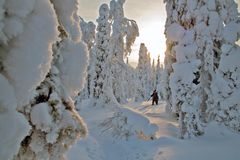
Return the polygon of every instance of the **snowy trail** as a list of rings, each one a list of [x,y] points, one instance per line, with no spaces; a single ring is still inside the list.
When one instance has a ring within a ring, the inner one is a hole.
[[[205,135],[195,138],[182,140],[177,138],[178,128],[177,122],[167,114],[165,112],[165,103],[160,101],[159,105],[152,106],[151,102],[135,103],[129,103],[120,107],[124,117],[127,116],[127,123],[122,126],[125,129],[139,128],[145,131],[143,132],[155,133],[156,139],[144,140],[136,136],[129,136],[128,140],[120,137],[116,137],[116,133],[112,134],[111,132],[102,132],[104,128],[101,126],[101,122],[107,118],[112,116],[115,111],[113,106],[101,107],[103,106],[94,106],[92,102],[88,102],[79,107],[80,112],[79,112],[87,124],[89,132],[87,138],[79,141],[68,153],[67,158],[70,160],[204,160],[202,159],[211,160],[239,160],[240,154],[239,150],[240,146],[240,136],[231,132],[223,126],[220,126],[216,123],[211,123],[206,129]],[[153,124],[157,130],[152,130],[152,126],[148,126],[147,122]],[[120,123],[116,123],[119,119],[112,123],[115,124],[122,124]]]
[[[239,151],[240,143],[240,136],[230,131],[224,126],[220,126],[216,123],[212,123],[207,127],[205,131],[205,135],[198,137],[190,139],[181,140],[177,138],[178,129],[178,125],[176,120],[168,115],[165,111],[165,103],[160,101],[159,105],[152,106],[150,102],[144,102],[139,105],[132,103],[127,104],[125,107],[132,107],[136,110],[140,112],[149,119],[152,124],[157,124],[158,128],[156,135],[158,143],[158,149],[153,157],[154,160],[204,160],[202,159],[211,160],[227,160],[225,159],[234,160],[239,160],[240,155]]]
[[[156,136],[157,138],[164,137],[177,137],[178,129],[178,125],[177,121],[165,112],[165,103],[164,101],[160,101],[158,105],[152,105],[150,101],[145,101],[147,102],[142,102],[141,104],[137,103],[129,103],[123,106],[130,108],[132,108],[140,112],[144,115],[149,119],[151,123],[156,124],[158,127],[158,133],[157,131]]]

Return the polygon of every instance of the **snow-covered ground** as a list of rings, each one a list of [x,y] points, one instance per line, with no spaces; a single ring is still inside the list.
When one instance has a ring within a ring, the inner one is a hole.
[[[80,141],[68,152],[67,157],[70,160],[239,160],[240,156],[239,147],[240,149],[240,135],[231,132],[227,129],[215,123],[210,124],[206,129],[206,134],[203,136],[189,140],[182,140],[177,138],[178,128],[176,121],[165,113],[165,102],[160,102],[159,106],[151,106],[150,102],[136,103],[130,103],[123,106],[104,106],[96,105],[92,102],[88,100],[79,105],[78,106],[80,115],[85,119],[89,130],[89,134],[86,139]],[[120,117],[114,120],[113,116]],[[139,134],[141,130],[144,134]],[[123,131],[124,135],[119,132]]]

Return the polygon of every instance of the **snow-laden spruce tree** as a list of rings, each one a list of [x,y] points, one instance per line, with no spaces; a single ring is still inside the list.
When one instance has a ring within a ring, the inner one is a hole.
[[[164,88],[171,88],[171,92],[168,92],[167,98],[170,105],[169,105],[172,111],[180,113],[181,135],[183,137],[185,133],[197,135],[202,132],[200,128],[201,122],[206,120],[207,101],[211,98],[211,92],[210,85],[213,77],[219,64],[221,43],[222,35],[223,23],[221,19],[221,1],[212,0],[208,1],[201,0],[199,1],[176,0],[174,1],[166,1],[167,13],[168,18],[166,23],[167,47],[165,63],[167,77],[165,73],[165,81],[167,81],[169,75],[172,74],[172,84]],[[188,84],[174,84],[177,82],[181,82],[183,75],[179,77],[179,71],[177,65],[182,65],[183,63],[187,64],[193,70],[189,74],[189,78]],[[182,93],[187,93],[189,89],[194,91],[194,95],[199,98],[193,102],[191,102],[185,99]],[[183,104],[187,101],[189,110],[184,109]],[[192,108],[196,108],[193,111]],[[201,118],[201,120],[197,119]]]
[[[147,73],[146,77],[147,75],[146,88],[146,98],[149,98],[153,90],[152,82],[154,82],[153,77],[153,72],[151,64],[151,55],[149,51],[147,55],[146,66],[146,75]],[[156,89],[155,87],[154,89]]]
[[[113,54],[119,61],[123,61],[126,55],[128,55],[130,52],[131,54],[131,47],[133,44],[136,38],[139,34],[138,29],[138,27],[135,21],[133,20],[127,19],[124,15],[123,4],[124,6],[125,0],[112,0],[110,3],[110,17],[112,21],[112,30],[113,28],[112,34],[113,50]],[[124,37],[126,37],[126,42],[124,41]]]
[[[141,43],[139,51],[139,55],[138,64],[136,70],[137,77],[136,82],[137,84],[135,101],[141,101],[145,100],[150,97],[151,89],[151,65],[150,56],[148,52],[148,50],[144,43]]]
[[[240,101],[239,97],[240,93],[240,46],[236,44],[240,37],[240,20],[236,2],[232,0],[222,1],[221,6],[221,17],[224,21],[223,40],[223,44],[221,48],[221,58],[218,69],[217,68],[216,74],[213,78],[213,81],[211,85],[212,97],[209,109],[210,114],[213,119],[225,124],[225,125],[230,127],[233,130],[240,132]]]
[[[158,56],[156,68],[155,66],[156,69],[155,74],[154,80],[155,78],[155,87],[153,88],[156,88],[161,99],[163,98],[163,84],[162,84],[163,82],[162,77],[163,71],[163,67],[160,62],[160,56]]]
[[[110,58],[111,58],[110,47],[111,42],[110,41],[111,26],[109,20],[109,8],[107,4],[103,4],[100,6],[99,13],[99,17],[97,20],[98,24],[97,26],[96,43],[94,47],[95,54],[95,58],[94,69],[95,73],[91,76],[93,76],[92,82],[93,90],[93,97],[104,102],[109,101],[110,101],[112,96],[108,96],[112,94],[111,85],[110,73],[111,69]]]
[[[201,111],[201,116],[203,121],[207,121],[208,115],[206,111],[209,106],[209,100],[214,98],[211,94],[211,90],[210,86],[214,77],[216,73],[216,69],[219,67],[219,63],[221,54],[222,37],[223,25],[223,21],[221,17],[221,13],[223,8],[221,6],[222,0],[212,0],[205,3],[201,2],[195,3],[192,8],[193,11],[197,4],[197,9],[194,11],[196,15],[195,21],[196,40],[198,47],[198,51],[197,55],[201,62],[201,66],[199,74],[199,78],[201,90],[200,94],[202,98],[200,107]]]
[[[85,98],[90,98],[91,93],[92,89],[91,83],[92,79],[91,75],[92,75],[94,71],[94,67],[93,67],[95,59],[94,48],[95,39],[96,31],[96,27],[94,23],[90,21],[91,22],[87,22],[82,18],[80,18],[80,24],[82,32],[82,37],[83,41],[87,44],[89,53],[89,62],[87,72],[87,78],[83,89],[80,93],[78,100],[87,99]]]
[[[133,44],[136,38],[139,34],[138,29],[138,27],[135,21],[127,19],[124,15],[123,6],[125,2],[125,0],[112,0],[110,3],[110,17],[112,21],[112,36],[111,34],[112,49],[111,51],[113,55],[112,56],[112,61],[113,63],[111,68],[112,72],[113,90],[115,96],[118,102],[122,103],[126,102],[127,96],[125,93],[123,82],[127,79],[124,77],[125,73],[126,64],[124,63],[124,59],[130,52],[131,54],[131,47]],[[126,41],[123,40],[126,39]]]
[[[126,95],[128,99],[132,99],[135,98],[136,92],[136,87],[137,89],[136,82],[136,72],[135,68],[134,68],[130,65],[129,65],[127,61],[127,67],[125,69],[125,78],[126,78],[124,82],[123,83],[125,84],[123,84],[125,88]]]
[[[0,57],[0,133],[1,138],[0,145],[0,159],[13,159],[13,156],[17,154],[24,138],[30,134],[31,126],[21,111],[22,106],[24,106],[28,104],[35,89],[45,77],[49,71],[53,54],[51,48],[52,44],[56,41],[57,35],[57,24],[56,15],[52,6],[48,0],[35,1],[35,0],[16,1],[12,0],[9,0],[0,2]]]
[[[157,84],[156,79],[157,81],[156,77],[156,72],[155,59],[153,59],[151,69],[152,74],[152,78],[150,79],[152,79],[151,84],[152,82],[152,86],[150,86],[154,89],[158,88],[156,86],[156,82]]]
[[[176,23],[173,23],[167,30],[167,37],[173,41],[179,42],[174,48],[173,46],[173,50],[176,54],[176,62],[172,64],[173,70],[170,76],[170,82],[169,82],[171,90],[172,95],[172,99],[173,111],[180,114],[179,115],[180,135],[182,138],[186,136],[189,137],[193,135],[198,135],[202,134],[202,128],[200,118],[200,109],[201,97],[199,97],[199,88],[196,75],[199,73],[199,68],[201,61],[197,58],[196,54],[197,50],[197,46],[192,36],[193,32],[184,29],[183,27]],[[178,31],[181,35],[180,37],[176,36]],[[187,41],[182,41],[183,38]]]
[[[81,33],[79,23],[79,18],[77,14],[78,4],[76,0],[68,1],[68,4],[63,0],[52,0],[49,6],[53,6],[54,10],[53,14],[55,19],[60,24],[56,24],[55,29],[58,25],[59,35],[58,41],[53,45],[49,45],[47,46],[49,50],[53,49],[53,60],[51,64],[51,68],[44,80],[37,88],[33,98],[30,104],[20,108],[20,110],[25,116],[31,126],[31,130],[21,143],[21,147],[18,153],[14,158],[15,160],[28,159],[49,159],[53,160],[64,159],[64,154],[80,137],[84,137],[87,132],[86,126],[75,109],[74,101],[72,99],[82,89],[87,65],[87,50],[85,44],[82,43],[81,38]],[[40,10],[41,10],[47,6],[41,6]],[[38,33],[42,36],[42,31]],[[39,25],[37,21],[34,22]],[[48,23],[51,22],[49,19]]]
[[[87,22],[82,18],[80,18],[80,25],[82,32],[82,39],[87,45],[89,51],[93,46],[95,41],[96,28],[96,25],[92,22],[91,21]]]

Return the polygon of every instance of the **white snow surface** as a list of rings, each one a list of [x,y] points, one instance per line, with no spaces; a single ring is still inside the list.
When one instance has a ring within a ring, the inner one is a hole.
[[[8,10],[8,12],[10,15],[14,15],[22,18],[26,17],[29,13],[30,12],[33,10],[36,0],[24,0],[20,1],[10,0],[6,0],[5,5],[5,6]]]
[[[99,124],[106,118],[112,115],[114,111],[113,106],[105,106],[104,108],[100,105],[94,105],[94,103],[88,100],[77,106],[79,107],[81,116],[85,119],[89,129],[89,134],[87,138],[78,142],[69,152],[67,156],[69,160],[75,160],[79,159],[86,160],[159,160],[204,160],[202,159],[211,160],[239,160],[240,155],[239,151],[240,143],[240,135],[231,132],[225,127],[213,122],[206,128],[206,134],[203,136],[189,140],[182,140],[177,138],[177,134],[178,126],[175,120],[165,112],[165,103],[161,101],[159,106],[151,106],[150,102],[136,103],[130,103],[125,105],[121,110],[131,121],[135,125],[132,127],[141,126],[144,131],[150,128],[152,134],[154,130],[155,126],[157,126],[159,130],[155,131],[153,139],[145,139],[135,136],[131,136],[126,140],[119,137],[113,137],[113,135],[107,131],[103,132],[103,127]],[[151,126],[153,127],[147,127],[146,125]]]
[[[30,129],[30,127],[27,121],[23,115],[16,111],[17,105],[17,101],[14,94],[14,90],[13,88],[5,78],[5,77],[0,74],[0,89],[1,87],[0,96],[0,138],[1,136],[0,143],[0,159],[2,159],[7,160],[12,158],[18,151],[20,147],[21,142],[28,133]]]

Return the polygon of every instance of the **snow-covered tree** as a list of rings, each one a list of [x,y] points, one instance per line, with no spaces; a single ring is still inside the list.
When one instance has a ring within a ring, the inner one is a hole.
[[[54,53],[54,58],[51,69],[46,78],[37,89],[35,98],[30,102],[32,103],[25,108],[24,107],[24,111],[31,122],[32,127],[31,134],[25,138],[20,149],[19,153],[14,159],[24,159],[28,158],[35,159],[63,159],[65,153],[69,148],[77,139],[86,135],[86,128],[81,118],[78,114],[75,109],[74,103],[71,97],[77,95],[73,92],[68,92],[73,89],[67,89],[67,86],[65,86],[61,77],[67,75],[73,78],[76,78],[76,81],[80,82],[79,85],[83,84],[78,80],[84,75],[78,70],[82,70],[80,59],[84,58],[85,46],[77,45],[73,44],[68,40],[64,40],[54,45],[53,49]],[[75,72],[69,73],[63,73],[61,69],[66,66],[70,67],[71,70],[75,70]],[[73,54],[68,57],[64,57],[64,54],[69,54]],[[74,85],[73,82],[69,82],[70,85]],[[75,64],[73,66],[69,65],[71,63]],[[76,84],[75,87],[79,87]],[[76,70],[74,69],[79,68]]]
[[[206,3],[198,3],[199,9],[196,10],[196,23],[195,27],[196,33],[196,41],[198,46],[198,50],[197,56],[201,61],[201,65],[199,74],[199,78],[201,90],[201,97],[202,97],[200,109],[201,111],[201,116],[203,121],[207,121],[207,116],[208,116],[206,111],[209,106],[209,99],[212,99],[211,90],[210,86],[214,77],[216,73],[216,69],[219,67],[219,63],[221,54],[220,50],[221,48],[222,42],[223,20],[221,19],[222,9],[221,5],[222,1],[209,1]]]
[[[232,0],[222,1],[221,6],[221,17],[224,21],[223,40],[223,44],[221,48],[221,58],[218,69],[217,69],[216,73],[213,78],[213,82],[211,86],[212,99],[209,100],[210,104],[209,111],[212,119],[216,120],[228,126],[235,131],[240,132],[240,102],[239,98],[240,92],[240,61],[239,63],[240,55],[240,46],[236,44],[240,37],[240,20],[238,16],[237,8],[237,4]]]
[[[30,134],[31,126],[21,111],[22,106],[24,106],[28,104],[35,89],[45,77],[49,71],[53,54],[51,48],[52,44],[56,41],[57,35],[57,21],[55,17],[56,15],[52,6],[49,0],[44,0],[38,1],[30,0],[20,1],[8,0],[0,2],[0,51],[0,120],[0,135],[2,139],[0,143],[0,155],[1,159],[13,159],[13,156],[17,154],[24,138]]]
[[[173,23],[167,30],[167,34],[168,38],[174,41],[178,42],[178,44],[172,48],[176,54],[176,62],[172,64],[173,70],[170,76],[170,86],[172,95],[172,99],[173,111],[179,113],[180,117],[179,116],[179,121],[181,133],[180,137],[188,136],[197,135],[201,134],[202,130],[200,121],[199,121],[201,97],[200,98],[198,94],[199,90],[198,83],[194,83],[195,78],[196,80],[196,75],[199,71],[199,67],[201,63],[201,61],[197,59],[196,53],[197,49],[197,45],[195,43],[194,39],[188,39],[185,43],[182,39],[189,37],[192,32],[185,30],[183,27],[176,23]],[[182,32],[181,39],[177,39],[180,37],[174,36],[178,34],[173,32]]]
[[[139,36],[139,32],[138,27],[136,21],[132,20],[129,19],[124,16],[124,13],[123,6],[125,2],[125,0],[112,0],[110,3],[110,17],[112,20],[112,30],[113,28],[112,34],[113,48],[113,53],[117,58],[119,60],[123,61],[126,55],[127,56],[132,51],[131,48],[137,36],[138,37]],[[126,39],[126,41],[123,40]]]
[[[79,97],[79,100],[87,98],[90,98],[91,93],[92,89],[91,82],[92,84],[92,77],[94,70],[94,65],[95,57],[94,50],[95,52],[93,45],[94,47],[96,31],[96,27],[94,23],[90,21],[91,22],[87,22],[82,18],[80,18],[80,24],[82,32],[82,37],[83,41],[87,44],[89,53],[89,62],[87,72],[87,77],[86,82],[83,89],[80,93]]]
[[[125,84],[124,83],[126,94],[128,99],[134,99],[136,94],[136,90],[137,86],[136,85],[136,71],[132,66],[128,65],[128,67],[126,69],[125,76],[126,78],[124,82]]]
[[[124,88],[125,88],[122,82],[124,82],[125,78],[124,75],[125,75],[124,71],[127,66],[126,66],[124,62],[124,58],[130,53],[131,53],[131,47],[133,44],[136,38],[139,34],[138,29],[138,27],[135,21],[127,19],[124,15],[123,6],[125,2],[125,0],[112,0],[110,3],[110,17],[112,20],[112,33],[111,37],[112,47],[112,61],[113,63],[111,68],[112,72],[113,90],[115,96],[118,101],[118,102],[122,103],[126,102],[127,97],[125,93]]]
[[[165,63],[167,74],[165,82],[171,74],[170,81],[172,83],[164,88],[170,88],[172,92],[168,92],[167,98],[169,102],[172,111],[181,113],[180,114],[181,137],[186,133],[189,135],[193,134],[197,135],[202,132],[201,129],[201,121],[206,121],[206,113],[207,101],[210,97],[210,85],[213,77],[219,64],[220,56],[220,52],[219,52],[221,45],[223,23],[221,19],[221,2],[213,0],[207,1],[202,0],[200,1],[174,0],[176,1],[166,1],[167,13],[168,18],[166,23],[167,47]],[[190,79],[183,79],[185,78],[179,69],[181,67],[191,69],[190,76],[187,77]],[[188,98],[183,94],[192,92],[194,91],[192,101],[184,98]],[[188,104],[187,110],[184,103]],[[174,85],[177,81],[180,84]],[[194,96],[198,97],[195,101]]]
[[[160,97],[158,98],[163,98],[163,84],[162,84],[163,82],[162,77],[163,71],[163,67],[160,62],[160,56],[158,56],[156,68],[155,77],[155,87],[153,88],[156,88],[158,92]]]
[[[166,102],[167,102],[166,107],[166,111],[170,113],[171,112],[173,112],[173,108],[171,100],[171,91],[169,83],[169,78],[171,73],[173,72],[172,65],[176,60],[175,58],[175,54],[172,50],[173,45],[174,47],[174,42],[170,40],[167,37],[166,42],[166,46],[167,48],[165,52],[164,67],[164,69],[162,77],[162,85],[163,97]],[[174,17],[176,22],[176,16],[175,6],[175,1],[164,0],[164,1],[166,4],[166,9],[167,17],[165,25],[165,36],[166,34],[166,30],[174,21]]]
[[[152,74],[153,76],[153,72],[151,64],[151,54],[152,53],[148,52],[146,64],[146,75],[147,73],[146,77],[147,75],[146,88],[146,98],[149,97],[150,97],[151,93],[153,90],[153,88],[152,83],[154,82],[153,78]]]
[[[144,43],[141,43],[139,51],[139,54],[138,65],[136,69],[137,79],[136,78],[137,88],[135,100],[137,101],[141,101],[146,100],[149,96],[150,98],[151,88],[151,62],[150,55],[148,52],[148,50]]]
[[[94,73],[92,81],[93,89],[93,97],[104,101],[109,100],[108,94],[109,95],[111,91],[107,88],[111,88],[111,86],[109,86],[110,82],[110,71],[111,67],[109,62],[110,56],[111,58],[110,47],[110,43],[111,45],[110,38],[111,28],[109,20],[109,8],[107,4],[102,4],[99,10],[99,17],[97,20],[98,24],[97,29],[96,39],[95,52],[95,58],[94,69],[95,73]]]
[[[21,160],[19,159],[64,159],[64,154],[74,142],[75,142],[81,137],[85,136],[87,131],[86,127],[78,113],[76,112],[74,103],[72,99],[79,91],[83,86],[87,62],[87,54],[86,47],[81,41],[81,33],[79,25],[79,19],[77,15],[78,5],[77,1],[74,0],[67,3],[63,0],[52,0],[51,2],[47,0],[48,1],[37,1],[33,4],[35,10],[31,10],[32,18],[30,14],[27,22],[25,20],[25,24],[30,26],[27,31],[30,35],[25,35],[25,40],[28,40],[28,44],[25,45],[25,51],[32,51],[36,48],[35,52],[40,54],[36,55],[32,53],[27,55],[21,55],[18,60],[31,58],[30,62],[34,64],[32,67],[26,65],[25,69],[31,69],[27,76],[26,77],[36,76],[36,72],[32,74],[30,71],[32,71],[39,69],[38,73],[45,76],[38,82],[37,86],[31,86],[32,90],[36,89],[35,93],[31,95],[32,99],[30,103],[26,101],[25,105],[19,105],[18,109],[25,117],[31,127],[29,132],[21,142],[20,149],[13,153],[15,156],[9,159]],[[41,64],[36,63],[42,58],[42,56],[45,63]],[[59,39],[55,38],[60,31]],[[37,61],[33,61],[35,56],[39,60]],[[16,144],[15,139],[13,142],[8,144]],[[44,71],[44,67],[48,67],[48,70]],[[22,66],[27,64],[21,61]],[[11,132],[18,134],[19,130],[15,132]],[[18,8],[22,10],[23,6]],[[24,9],[21,13],[25,13]],[[45,27],[45,31],[41,29]],[[49,56],[46,56],[46,51]],[[47,66],[46,62],[50,63]],[[57,26],[59,31],[57,33]],[[38,75],[34,80],[39,77]],[[17,6],[15,3],[13,6]]]
[[[89,50],[93,47],[95,39],[95,36],[96,32],[95,34],[96,25],[92,22],[91,21],[89,22],[84,21],[84,19],[82,18],[80,18],[80,25],[82,32],[82,39],[87,45],[88,46],[88,50]]]
[[[152,75],[152,87],[153,89],[157,88],[156,82],[157,83],[156,79],[157,81],[156,76],[156,72],[155,59],[153,59],[152,64],[152,69],[151,67]]]

